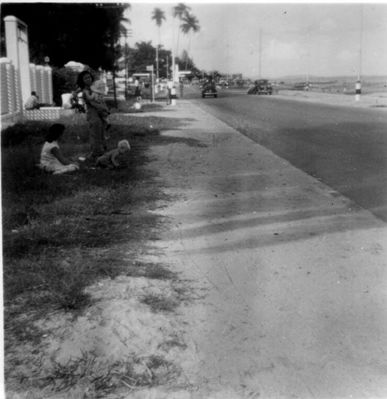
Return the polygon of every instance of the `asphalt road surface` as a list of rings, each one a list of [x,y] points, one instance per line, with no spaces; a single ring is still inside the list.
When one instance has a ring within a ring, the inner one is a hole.
[[[387,222],[387,112],[383,109],[362,109],[294,101],[272,96],[252,96],[241,92],[219,91],[218,98],[200,99],[200,92],[188,93],[184,97],[192,100],[218,118],[305,172],[318,179],[350,199],[359,206],[369,210],[381,219]]]

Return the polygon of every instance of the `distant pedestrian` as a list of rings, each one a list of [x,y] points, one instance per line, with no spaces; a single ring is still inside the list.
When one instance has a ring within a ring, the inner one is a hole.
[[[114,149],[106,153],[100,157],[98,157],[96,162],[97,166],[106,167],[110,169],[117,168],[122,168],[127,166],[128,154],[131,148],[128,140],[122,140],[118,142],[117,148]]]
[[[167,105],[171,104],[172,96],[173,81],[171,80],[170,79],[167,83]]]
[[[46,140],[42,148],[40,158],[40,168],[48,172],[52,172],[54,174],[61,174],[74,171],[79,169],[78,163],[74,163],[70,160],[64,157],[59,147],[59,143],[58,142],[63,135],[66,127],[62,124],[57,123],[50,126],[50,127],[45,139]]]
[[[105,125],[101,115],[105,110],[106,106],[93,99],[91,87],[95,79],[89,71],[83,71],[78,76],[77,84],[82,91],[82,97],[86,106],[86,117],[89,123],[90,131],[90,137],[91,153],[88,158],[92,160],[96,160],[96,158],[100,156],[106,151],[105,132]]]
[[[135,96],[137,101],[140,102],[141,102],[142,98],[141,87],[141,81],[138,79],[136,79],[135,84]]]
[[[180,93],[180,98],[183,98],[184,90],[184,84],[182,78],[179,83]]]

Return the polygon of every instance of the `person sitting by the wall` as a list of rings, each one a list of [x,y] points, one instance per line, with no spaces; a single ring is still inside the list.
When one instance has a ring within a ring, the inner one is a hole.
[[[39,98],[35,91],[33,91],[32,90],[31,95],[27,100],[25,104],[25,109],[28,110],[33,110],[38,109],[40,108],[39,99]]]
[[[42,170],[56,174],[60,174],[68,172],[72,172],[79,169],[79,165],[71,161],[64,157],[60,150],[58,142],[63,135],[66,127],[62,124],[56,123],[50,127],[45,139],[46,139],[41,152],[40,158],[40,162],[39,166]]]

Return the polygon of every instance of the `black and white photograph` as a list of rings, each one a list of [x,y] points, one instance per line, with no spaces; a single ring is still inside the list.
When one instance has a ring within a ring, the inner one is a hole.
[[[0,275],[0,360],[0,399],[387,399],[387,1],[363,2],[230,1],[136,2],[50,1],[5,1],[0,3],[1,201],[2,257]]]

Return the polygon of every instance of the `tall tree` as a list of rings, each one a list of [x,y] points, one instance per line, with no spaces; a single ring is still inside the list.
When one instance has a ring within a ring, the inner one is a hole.
[[[160,77],[163,77],[168,78],[169,76],[171,64],[170,66],[171,55],[171,51],[163,49],[161,45],[161,47],[159,51],[160,69],[159,74],[160,72]]]
[[[173,8],[173,14],[174,18],[178,18],[181,23],[183,17],[191,10],[191,8],[183,3],[178,3],[178,5]],[[179,44],[180,33],[181,25],[179,25],[177,40],[176,50],[176,54],[178,54]]]
[[[156,77],[158,80],[159,76],[159,57],[160,37],[160,29],[162,24],[165,19],[166,21],[165,13],[159,8],[154,8],[152,16],[152,20],[155,20],[156,24],[158,28],[158,44],[156,48]]]
[[[94,3],[1,3],[1,17],[12,15],[24,21],[28,26],[31,62],[42,63],[46,55],[50,58],[50,65],[61,67],[70,60],[81,62],[95,69],[99,68],[110,69],[113,59],[116,55],[112,48],[112,41],[116,46],[121,27],[120,26],[124,20],[124,12],[128,6],[123,4],[111,4],[110,8],[106,3],[101,6]]]
[[[188,55],[187,51],[183,49],[181,58],[179,57],[176,58],[176,62],[179,66],[180,71],[181,70],[187,70],[187,69],[191,71],[191,74],[185,76],[189,79],[192,79],[200,71],[195,65],[194,61]]]
[[[130,49],[130,65],[129,70],[130,74],[137,73],[142,73],[146,72],[146,66],[150,65],[154,65],[154,60],[155,48],[153,46],[151,41],[144,41],[135,43],[135,48]],[[171,59],[171,50],[166,50],[161,46],[159,52],[160,72],[160,77],[167,77],[167,68],[170,66],[167,60]]]
[[[109,69],[112,71],[114,100],[116,107],[117,105],[116,86],[115,81],[118,59],[121,54],[122,50],[120,43],[120,39],[122,36],[126,36],[127,31],[125,23],[130,23],[129,19],[123,17],[123,10],[120,5],[108,3],[104,3],[100,4],[96,4],[96,8],[103,9],[106,16],[110,22],[105,32],[104,39],[105,37],[105,43],[108,49],[107,54],[107,61],[109,65]]]
[[[135,50],[132,59],[132,68],[131,73],[140,72],[146,72],[146,67],[149,65],[154,65],[154,57],[155,49],[152,45],[151,41],[147,42],[144,41],[135,43]]]
[[[187,12],[182,18],[183,24],[182,22],[181,29],[184,34],[185,34],[189,35],[188,52],[189,55],[190,50],[192,35],[194,33],[198,32],[200,29],[199,22],[197,18],[193,15]],[[186,59],[185,69],[187,69],[188,60],[188,56]]]

